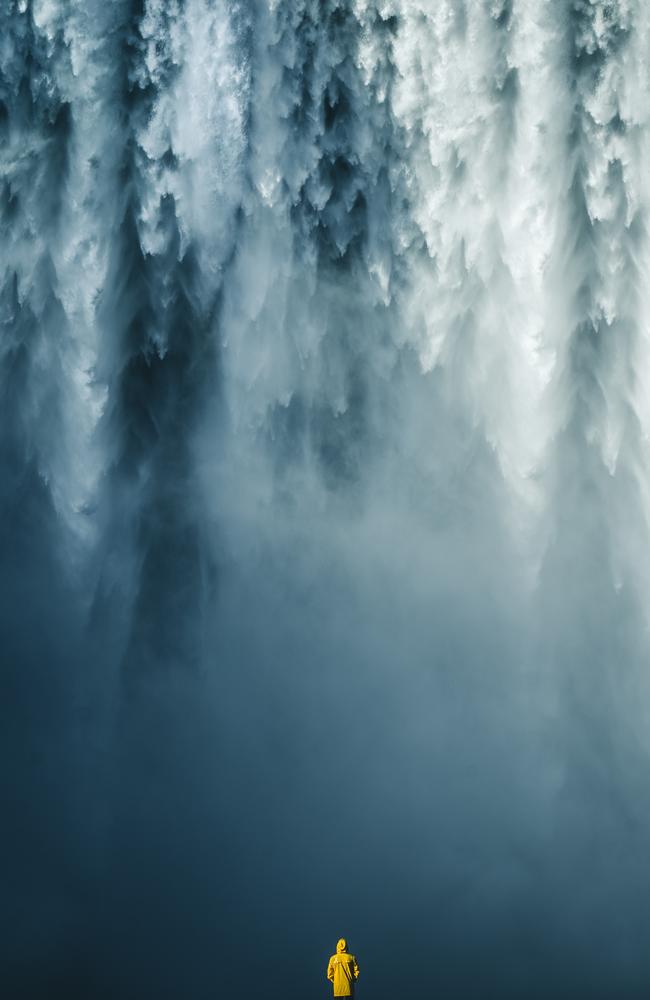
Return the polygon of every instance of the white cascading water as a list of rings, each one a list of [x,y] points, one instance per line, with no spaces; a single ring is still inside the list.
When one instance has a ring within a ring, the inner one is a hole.
[[[10,971],[38,996],[54,984],[75,996],[175,995],[183,982],[195,999],[239,987],[210,938],[217,927],[224,953],[249,963],[250,997],[258,996],[284,947],[297,948],[296,977],[276,995],[304,995],[312,949],[347,926],[370,960],[367,989],[380,998],[403,989],[386,951],[409,949],[414,998],[454,985],[458,996],[534,994],[640,997],[650,971],[642,929],[650,916],[646,847],[648,833],[650,512],[650,7],[642,0],[6,0],[0,8],[0,304],[2,622],[9,694],[3,749],[11,769],[9,812],[30,806],[8,837],[15,864],[9,899],[30,901],[10,937]],[[120,927],[126,940],[107,980],[98,943]],[[34,912],[54,931],[34,932]]]

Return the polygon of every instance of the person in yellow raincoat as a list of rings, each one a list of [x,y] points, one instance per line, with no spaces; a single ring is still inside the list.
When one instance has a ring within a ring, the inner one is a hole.
[[[337,944],[336,954],[329,959],[327,974],[327,978],[333,982],[334,997],[351,997],[354,993],[354,984],[359,975],[359,968],[355,957],[347,952],[347,941],[341,937]]]

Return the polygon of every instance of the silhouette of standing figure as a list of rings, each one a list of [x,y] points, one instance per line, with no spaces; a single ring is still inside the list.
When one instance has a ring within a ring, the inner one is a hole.
[[[327,978],[333,982],[334,997],[350,997],[354,995],[354,984],[359,975],[359,968],[355,957],[347,952],[347,941],[341,937],[337,944],[336,954],[330,958],[327,971]]]

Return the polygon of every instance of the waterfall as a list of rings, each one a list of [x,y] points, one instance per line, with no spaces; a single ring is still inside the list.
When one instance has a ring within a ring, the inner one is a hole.
[[[650,180],[650,6],[639,0],[7,0],[0,10],[0,393],[3,704],[2,746],[7,778],[10,924],[3,963],[25,994],[100,997],[300,994],[320,987],[313,957],[349,935],[369,996],[404,992],[403,962],[414,998],[453,988],[458,995],[642,996],[650,971],[643,933],[650,911],[646,850],[648,829],[650,523]]]

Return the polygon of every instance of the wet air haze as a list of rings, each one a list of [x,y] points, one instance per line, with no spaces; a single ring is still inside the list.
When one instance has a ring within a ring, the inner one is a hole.
[[[0,393],[0,501],[3,809],[2,974],[10,997],[98,1000],[327,997],[326,963],[341,935],[360,962],[359,998],[642,997],[650,977],[648,558],[650,495],[649,7],[638,0],[8,0],[0,11]]]

